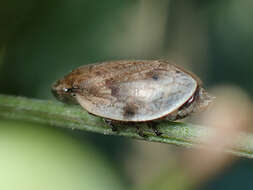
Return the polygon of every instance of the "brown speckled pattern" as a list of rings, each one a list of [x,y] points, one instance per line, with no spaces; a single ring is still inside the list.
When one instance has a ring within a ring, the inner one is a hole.
[[[92,114],[106,118],[119,121],[124,121],[139,122],[159,119],[167,116],[168,119],[173,120],[186,116],[194,110],[194,106],[197,102],[198,98],[194,100],[192,106],[188,106],[184,109],[178,110],[195,94],[196,90],[199,90],[200,80],[189,72],[165,61],[152,60],[152,61],[138,60],[136,61],[115,61],[96,64],[86,65],[76,69],[55,84],[52,88],[52,90],[59,100],[63,101],[68,100],[79,103],[82,107]],[[66,89],[72,89],[67,91]]]

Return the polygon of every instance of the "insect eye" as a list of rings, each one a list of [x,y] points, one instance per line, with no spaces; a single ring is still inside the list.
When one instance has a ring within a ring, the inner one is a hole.
[[[64,92],[68,93],[72,92],[72,89],[70,88],[64,88],[64,90],[63,88]]]

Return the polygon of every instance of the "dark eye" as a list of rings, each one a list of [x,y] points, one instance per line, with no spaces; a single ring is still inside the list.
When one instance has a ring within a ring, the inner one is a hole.
[[[63,92],[70,93],[72,92],[72,89],[70,88],[64,88],[63,90],[65,91]]]

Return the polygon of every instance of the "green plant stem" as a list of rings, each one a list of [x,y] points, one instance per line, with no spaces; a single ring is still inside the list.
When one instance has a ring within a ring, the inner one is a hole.
[[[199,137],[205,137],[212,132],[210,128],[177,122],[160,122],[157,127],[163,134],[160,136],[156,136],[153,131],[144,124],[140,124],[143,129],[146,136],[145,138],[138,135],[135,127],[127,126],[119,126],[119,131],[114,132],[104,123],[103,119],[92,115],[87,112],[79,106],[68,105],[58,102],[43,100],[38,100],[21,97],[17,97],[4,95],[0,95],[0,118],[22,121],[32,122],[65,128],[76,129],[98,133],[106,135],[113,135],[129,137],[137,139],[140,139],[152,142],[157,142],[178,145],[186,147],[207,147],[198,141]],[[242,157],[253,158],[253,134],[240,133],[237,140],[236,138],[231,149],[221,150]]]

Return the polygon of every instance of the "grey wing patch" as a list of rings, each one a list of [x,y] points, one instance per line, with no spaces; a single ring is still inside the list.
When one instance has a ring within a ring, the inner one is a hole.
[[[132,81],[128,82],[114,83],[108,86],[107,93],[110,95],[88,99],[82,96],[78,96],[76,97],[81,106],[93,114],[110,119],[124,121],[145,121],[157,119],[167,115],[180,107],[193,95],[197,87],[197,82],[189,75],[183,72],[176,73],[176,70],[171,70],[153,71],[149,73],[151,77],[147,77],[142,80]]]

